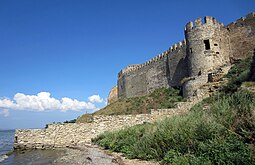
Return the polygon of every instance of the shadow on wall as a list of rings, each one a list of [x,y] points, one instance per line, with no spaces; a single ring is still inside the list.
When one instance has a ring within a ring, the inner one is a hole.
[[[172,77],[171,76],[170,74],[171,79],[170,82],[170,86],[181,86],[181,80],[185,77],[187,77],[188,73],[187,66],[186,68],[187,64],[187,57],[180,59],[178,63],[174,73]]]

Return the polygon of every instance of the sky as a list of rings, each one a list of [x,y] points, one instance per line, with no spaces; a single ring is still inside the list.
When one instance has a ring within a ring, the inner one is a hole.
[[[73,119],[85,113],[91,113],[107,105],[107,97],[112,87],[116,85],[118,72],[128,65],[142,63],[165,51],[172,45],[184,39],[184,26],[188,22],[207,15],[212,16],[226,25],[255,10],[255,0],[184,0],[180,1],[158,0],[42,0],[0,0],[0,125],[0,129],[33,128],[43,128],[47,123],[60,122]]]

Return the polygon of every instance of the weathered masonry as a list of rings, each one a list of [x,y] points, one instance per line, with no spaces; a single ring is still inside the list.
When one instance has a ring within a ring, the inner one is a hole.
[[[173,45],[169,49],[150,60],[142,64],[130,65],[123,69],[118,74],[118,80],[117,84],[118,94],[118,98],[126,98],[145,95],[158,88],[163,87],[167,87],[182,86],[185,98],[196,95],[196,88],[208,82],[208,76],[216,70],[232,63],[237,60],[245,58],[252,55],[253,50],[255,47],[255,13],[251,13],[244,17],[243,17],[232,23],[226,26],[218,22],[214,17],[206,16],[203,21],[200,17],[193,22],[188,22],[184,29],[185,37],[183,41]],[[189,79],[190,81],[186,82],[182,80]]]
[[[154,122],[158,120],[164,119],[165,117],[169,117],[182,114],[189,110],[189,109],[200,100],[196,100],[191,102],[179,102],[176,108],[168,109],[159,109],[151,110],[150,114],[125,115],[101,116],[93,116],[93,120],[89,123],[75,123],[55,124],[51,124],[45,129],[22,129],[16,130],[15,135],[14,149],[20,150],[29,149],[45,149],[66,147],[75,146],[82,146],[91,143],[91,139],[106,131],[113,131],[139,124],[146,122]]]

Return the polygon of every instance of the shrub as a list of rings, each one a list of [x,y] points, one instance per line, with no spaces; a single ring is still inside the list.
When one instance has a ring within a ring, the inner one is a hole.
[[[242,83],[243,82],[248,80],[249,78],[250,72],[250,68],[252,60],[251,58],[246,58],[248,59],[241,60],[232,66],[228,73],[225,77],[229,78],[229,82],[228,82],[227,86],[225,86],[222,90],[223,92],[228,93],[232,93],[236,91],[237,91],[238,87],[240,87]]]
[[[72,119],[72,120],[67,121],[69,120],[67,120],[62,123],[75,123],[76,121],[76,119]]]
[[[111,150],[124,153],[129,158],[136,158],[148,160],[150,159],[154,159],[161,162],[161,164],[246,164],[255,164],[254,149],[249,147],[254,141],[254,120],[253,116],[252,116],[255,105],[255,98],[254,94],[247,91],[240,91],[233,94],[226,95],[220,94],[207,99],[193,107],[191,111],[187,115],[170,118],[151,124],[144,124],[135,126],[118,131],[101,135],[94,139],[93,142]],[[203,110],[204,105],[210,106],[207,110]]]

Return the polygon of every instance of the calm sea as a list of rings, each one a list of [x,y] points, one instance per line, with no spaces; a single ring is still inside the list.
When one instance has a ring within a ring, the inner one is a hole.
[[[34,150],[30,151],[14,152],[12,152],[9,156],[5,155],[13,149],[13,145],[15,130],[0,130],[0,165],[48,165],[52,164],[53,161],[57,158],[65,154],[65,152],[60,150]]]
[[[4,161],[4,160],[8,158],[7,153],[12,150],[13,143],[15,130],[0,130],[0,163]]]

